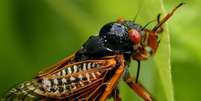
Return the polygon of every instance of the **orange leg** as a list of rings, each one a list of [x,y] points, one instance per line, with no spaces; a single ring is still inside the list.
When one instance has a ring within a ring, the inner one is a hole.
[[[124,80],[132,90],[136,92],[138,96],[139,96],[143,99],[145,100],[143,101],[153,101],[153,99],[150,94],[140,83],[136,83],[132,77],[131,77],[129,73],[127,74],[129,75],[124,75],[127,77],[124,77]]]
[[[158,28],[159,28],[172,16],[178,8],[182,6],[184,3],[181,3],[175,7],[170,13],[166,14],[166,16],[162,19],[160,21],[158,20],[158,24],[152,29],[152,32],[157,32]],[[158,19],[160,18],[160,17],[159,15]]]
[[[114,88],[114,86],[115,88],[117,84],[121,77],[124,72],[125,66],[124,65],[124,61],[119,62],[122,64],[118,67],[118,68],[113,76],[109,82],[107,82],[107,87],[106,87],[104,92],[102,96],[101,96],[99,101],[106,101],[108,97],[112,92]],[[124,59],[119,59],[122,60]]]

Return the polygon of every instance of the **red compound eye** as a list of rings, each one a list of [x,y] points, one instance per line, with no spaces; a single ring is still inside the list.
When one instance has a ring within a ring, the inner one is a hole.
[[[133,29],[130,29],[128,32],[130,40],[135,44],[138,44],[139,43],[141,39],[141,35],[140,34],[137,30]]]

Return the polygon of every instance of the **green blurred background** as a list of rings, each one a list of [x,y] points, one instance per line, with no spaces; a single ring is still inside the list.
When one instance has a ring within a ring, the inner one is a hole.
[[[182,0],[143,0],[145,1],[137,0],[1,0],[0,3],[0,76],[0,95],[2,95],[11,87],[22,81],[28,80],[35,76],[41,69],[55,63],[79,49],[82,44],[87,40],[90,35],[98,33],[100,29],[104,24],[115,20],[120,17],[128,19],[133,19],[137,11],[140,7],[142,8],[136,21],[144,26],[149,21],[155,19],[157,14],[161,12],[161,6],[165,7],[166,11],[169,11]],[[174,16],[168,22],[168,29],[170,34],[171,46],[171,57],[172,75],[174,90],[174,95],[175,101],[199,101],[201,96],[200,89],[201,91],[201,47],[200,43],[201,31],[200,27],[201,25],[201,1],[197,0],[185,0],[186,5],[179,9]],[[139,99],[135,94],[130,91],[124,83],[122,87],[121,85],[122,95],[124,101],[132,100],[134,99],[138,101]],[[143,68],[142,79],[144,78],[149,79],[150,76],[145,76],[155,74],[149,69]],[[150,82],[160,82],[160,80],[154,79]],[[160,93],[160,88],[154,92]],[[152,61],[148,61],[147,65],[153,62]],[[160,54],[166,54],[166,52],[160,52]],[[145,82],[145,85],[152,85]],[[146,68],[146,61],[144,64]]]

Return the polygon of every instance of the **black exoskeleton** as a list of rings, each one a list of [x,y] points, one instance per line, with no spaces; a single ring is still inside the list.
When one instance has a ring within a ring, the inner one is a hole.
[[[130,55],[131,57],[132,52],[135,52],[135,50],[133,50],[133,44],[129,38],[128,34],[128,30],[130,29],[134,29],[140,32],[143,37],[143,33],[144,33],[141,26],[131,21],[127,21],[123,23],[113,22],[107,24],[102,27],[99,33],[99,35],[95,36],[90,36],[90,37],[83,45],[81,49],[77,52],[75,57],[77,61],[81,60],[85,60],[91,58],[91,57],[94,58],[105,56],[112,55],[116,53],[121,53],[125,55],[125,59],[128,60],[130,60]]]

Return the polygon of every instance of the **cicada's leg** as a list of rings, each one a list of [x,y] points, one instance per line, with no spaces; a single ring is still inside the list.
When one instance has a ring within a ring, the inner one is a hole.
[[[113,100],[116,101],[121,101],[121,98],[119,94],[119,89],[118,88],[114,90],[112,94]]]
[[[137,73],[135,82],[138,83],[138,81],[140,73],[141,62],[139,61],[137,61],[138,64],[137,69]]]
[[[157,32],[158,28],[159,28],[172,16],[178,8],[182,6],[184,3],[182,3],[178,4],[173,10],[172,8],[172,11],[166,14],[165,17],[158,21],[158,23],[152,30],[152,32]],[[160,18],[160,17],[161,16],[157,17]]]
[[[106,101],[106,100],[110,94],[111,94],[113,89],[116,85],[118,81],[122,75],[124,71],[124,69],[125,68],[121,67],[115,72],[115,74],[112,78],[107,84],[107,86],[103,94],[100,99],[100,101]]]
[[[158,15],[157,20],[158,23],[154,26],[154,28],[150,30],[146,29],[145,30],[146,33],[148,33],[146,38],[145,41],[145,46],[140,50],[143,50],[139,52],[142,52],[137,55],[140,56],[142,56],[138,58],[142,58],[142,57],[146,58],[145,56],[149,56],[154,55],[156,53],[158,46],[160,42],[160,39],[157,37],[159,37],[158,35],[160,34],[157,34],[163,30],[163,27],[162,27],[167,20],[174,14],[177,9],[183,5],[183,3],[181,3],[175,7],[172,11],[168,13],[161,19],[160,20],[160,15]],[[142,60],[140,59],[135,59],[138,60]],[[145,52],[142,51],[145,50]],[[146,55],[144,56],[142,55]],[[144,48],[146,49],[143,49]]]
[[[153,99],[151,95],[142,85],[143,84],[138,83],[140,82],[136,83],[135,81],[131,76],[129,73],[126,75],[125,74],[124,80],[127,84],[133,91],[137,93],[137,95],[141,97],[143,99],[145,100],[143,101],[153,101]]]
[[[114,86],[115,88],[117,84],[124,72],[125,66],[124,58],[121,56],[119,57],[117,57],[117,58],[119,62],[119,67],[117,67],[117,70],[116,70],[114,75],[112,77],[107,83],[105,90],[100,98],[100,100],[98,101],[106,101],[108,97],[112,92],[114,88]]]
[[[159,27],[156,33],[161,33],[165,30],[164,29],[163,26]],[[160,20],[161,18],[161,14],[158,14],[157,19],[157,24],[158,24],[162,21]]]

